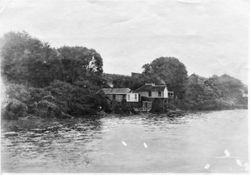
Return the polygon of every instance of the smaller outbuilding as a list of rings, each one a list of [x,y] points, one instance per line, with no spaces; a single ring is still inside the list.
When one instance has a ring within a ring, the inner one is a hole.
[[[126,102],[139,102],[139,94],[137,93],[133,93],[132,94],[131,89],[127,88],[103,88],[101,91],[105,94],[108,99],[112,101],[122,102],[122,100],[126,100]]]

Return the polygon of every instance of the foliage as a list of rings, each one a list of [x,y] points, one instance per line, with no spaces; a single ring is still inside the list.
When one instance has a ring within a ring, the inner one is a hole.
[[[44,118],[61,117],[61,113],[62,113],[58,106],[54,103],[47,100],[42,100],[38,102],[37,107],[38,110],[37,115]]]
[[[247,103],[243,100],[242,93],[245,87],[240,81],[234,78],[227,75],[217,76],[212,77],[207,79],[194,74],[193,74],[188,78],[188,82],[185,89],[186,89],[182,106],[188,109],[202,110],[221,109],[229,108],[233,108],[238,105],[247,105]]]
[[[107,73],[103,75],[103,78],[106,80],[107,84],[112,84],[114,88],[122,88],[127,87],[133,90],[138,88],[143,85],[147,82],[151,82],[152,80],[148,77],[143,74],[140,74],[136,77],[122,75],[114,74],[107,74]],[[107,87],[109,87],[108,85]]]
[[[101,56],[96,51],[92,49],[88,49],[85,47],[69,47],[65,46],[58,49],[63,68],[63,81],[68,81],[66,82],[72,83],[76,81],[81,77],[82,78],[88,76],[97,75],[101,75],[103,71],[102,67],[103,65]]]
[[[84,88],[77,86],[73,85],[69,83],[56,80],[52,84],[45,89],[49,91],[50,91],[52,96],[54,97],[56,102],[55,103],[59,106],[60,110],[64,112],[74,116],[83,117],[84,115],[88,115],[95,114],[100,108],[100,107],[105,110],[108,110],[108,106],[105,98],[103,95],[93,94],[88,88]]]
[[[103,64],[102,59],[99,53],[92,49],[88,49],[85,47],[69,47],[65,46],[58,49],[51,48],[48,43],[44,43],[37,39],[32,37],[28,34],[24,32],[20,33],[12,32],[5,34],[1,41],[2,41],[1,53],[2,59],[3,57],[1,66],[2,70],[2,74],[10,81],[17,83],[35,87],[45,87],[55,80],[59,80],[68,82],[73,83],[79,80],[86,80],[96,82],[91,80],[93,76],[98,83],[99,82],[98,78],[100,77],[103,71],[102,68]]]
[[[26,87],[26,86],[19,84],[11,83],[13,84],[8,83],[8,85],[7,83],[5,87],[6,91],[5,93],[6,95],[6,100],[11,99],[15,99],[24,103],[28,103],[32,97],[30,93],[29,88]]]
[[[2,111],[2,115],[4,119],[16,119],[20,117],[24,117],[27,114],[28,108],[26,104],[16,99],[9,99],[5,107]]]
[[[58,49],[51,48],[49,44],[32,37],[25,32],[8,32],[1,40],[1,68],[3,77],[7,80],[6,84],[11,84],[5,89],[7,89],[6,93],[11,100],[17,100],[26,105],[30,114],[41,114],[43,110],[44,115],[54,116],[55,115],[59,117],[62,113],[65,116],[69,114],[77,116],[80,116],[88,114],[94,114],[98,111],[95,109],[101,105],[103,105],[106,110],[108,108],[105,103],[105,98],[95,95],[95,92],[105,85],[106,81],[102,76],[103,69],[102,68],[103,65],[102,58],[95,50],[84,47],[71,47],[65,46]],[[48,114],[51,110],[55,112],[53,115]]]
[[[1,66],[2,70],[2,74],[10,81],[21,84],[30,85],[37,87],[42,87],[48,85],[54,77],[52,76],[56,70],[54,66],[48,63],[53,63],[56,56],[55,51],[46,43],[42,43],[39,39],[33,38],[25,32],[21,33],[15,33],[11,32],[6,34],[5,34],[2,40],[1,54],[2,58],[2,62]]]

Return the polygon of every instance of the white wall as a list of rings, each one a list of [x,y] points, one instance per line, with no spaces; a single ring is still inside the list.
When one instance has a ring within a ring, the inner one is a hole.
[[[159,98],[158,91],[151,91],[151,97],[154,98]]]
[[[138,102],[139,100],[139,94],[137,93],[127,93],[126,96],[126,101],[129,102]]]
[[[166,87],[164,90],[164,98],[168,98],[168,89]]]
[[[142,97],[156,98],[168,98],[168,90],[166,87],[163,92],[162,90],[161,92],[161,96],[158,95],[158,91],[152,91],[151,93],[151,97],[149,97],[149,96],[148,92],[144,91],[146,92],[139,92],[139,93]]]

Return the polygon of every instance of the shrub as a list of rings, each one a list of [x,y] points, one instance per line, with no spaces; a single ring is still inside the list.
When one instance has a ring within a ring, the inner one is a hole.
[[[27,113],[28,109],[27,105],[20,101],[16,99],[10,99],[7,103],[7,104],[4,109],[3,107],[2,114],[3,118],[6,119],[18,119],[20,117],[24,117]]]
[[[5,93],[8,99],[15,99],[19,101],[24,103],[28,103],[29,102],[31,98],[31,94],[30,93],[29,88],[26,87],[26,86],[19,84],[12,83],[8,83],[7,85],[6,83],[6,91]]]
[[[47,101],[48,100],[44,100],[40,101],[37,105],[38,112],[37,114],[38,116],[47,118],[48,116],[49,118],[56,117],[60,117],[61,115],[61,111],[57,105],[55,103]]]
[[[48,87],[45,89],[51,92],[51,96],[49,96],[43,97],[49,101],[53,102],[58,106],[61,111],[67,114],[69,114],[73,116],[82,117],[85,115],[95,115],[100,108],[106,110],[104,111],[108,111],[110,108],[103,94],[92,94],[90,90],[86,88],[68,83],[56,80]]]

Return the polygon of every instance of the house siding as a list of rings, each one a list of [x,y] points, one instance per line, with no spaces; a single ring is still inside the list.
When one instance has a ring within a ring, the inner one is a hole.
[[[127,94],[126,95],[126,101],[129,102],[139,102],[139,94],[137,93],[129,93]]]
[[[107,94],[106,96],[111,100],[116,100],[114,101],[121,102],[125,97],[126,99],[126,95],[124,94]],[[113,98],[114,97],[116,98]]]
[[[164,98],[168,98],[168,89],[166,87],[164,90]]]
[[[148,92],[139,92],[140,96],[148,97],[149,96]]]
[[[166,87],[164,90],[165,91],[160,91],[161,92],[161,96],[159,96],[159,91],[155,91],[151,91],[151,96],[149,96],[149,92],[147,91],[141,92],[137,92],[141,95],[140,96],[144,97],[155,98],[168,98],[168,91]]]
[[[115,101],[121,102],[125,97],[126,99],[126,95],[124,94],[115,94]]]

